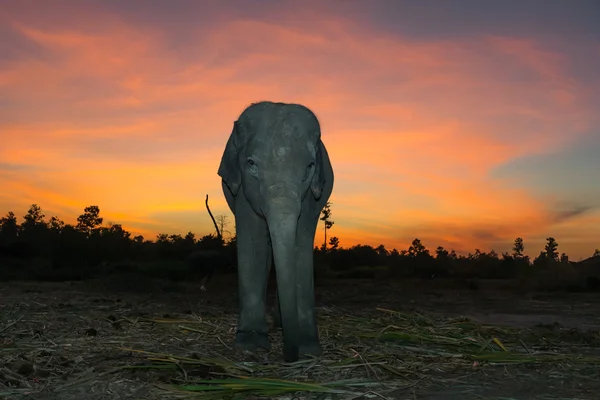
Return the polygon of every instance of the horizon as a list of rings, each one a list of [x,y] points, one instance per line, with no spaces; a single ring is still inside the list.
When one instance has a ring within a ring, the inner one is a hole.
[[[493,251],[500,260],[505,253],[514,257],[516,243],[516,239],[522,239],[522,237],[517,237],[512,242],[510,251],[499,252],[494,249],[484,249],[476,248],[465,251],[457,251],[453,248],[447,248],[437,245],[428,246],[423,243],[420,238],[414,238],[407,248],[403,248],[389,247],[381,243],[375,246],[362,243],[356,243],[346,246],[338,240],[335,246],[335,250],[351,250],[355,245],[364,246],[370,246],[374,250],[383,245],[389,256],[394,250],[401,254],[414,244],[414,241],[419,241],[430,255],[436,258],[437,249],[440,247],[449,253],[454,251],[458,257],[468,257],[479,252],[483,254],[492,254]],[[188,231],[184,233],[178,233],[160,232],[152,237],[143,236],[140,232],[132,232],[128,230],[116,221],[104,221],[102,210],[98,205],[91,205],[87,207],[97,207],[100,211],[98,215],[103,220],[95,229],[109,228],[112,225],[119,225],[122,229],[130,234],[129,240],[136,241],[138,235],[142,236],[144,242],[158,243],[159,237],[166,234],[169,240],[173,240],[173,236],[179,236],[179,239],[185,239],[189,233],[193,234],[194,242],[200,242],[206,237],[211,236],[218,239],[218,234],[215,232],[210,233]],[[220,229],[222,243],[227,244],[237,235],[227,229],[229,222],[228,220]],[[531,263],[537,257],[547,253],[546,251],[536,254],[531,254],[527,249],[530,247],[522,240],[523,250],[519,253],[528,258]],[[47,227],[51,229],[50,219],[56,216],[48,216],[38,204],[32,204],[30,208],[39,207],[35,212],[39,213]],[[319,228],[321,224],[319,223],[315,237],[314,244],[315,249],[322,249],[324,236],[319,239],[319,230],[324,234],[324,226],[320,229]],[[548,237],[545,241],[544,246],[552,239],[558,245],[557,250],[557,255],[561,257],[564,253],[571,262],[570,256],[561,250],[560,243],[556,242],[554,237]],[[10,212],[13,212],[18,225],[20,225],[25,222],[25,218],[18,215],[11,210],[3,215],[0,220],[5,217],[10,217]],[[59,218],[59,221],[78,230],[78,216],[71,221],[65,221]],[[579,257],[578,261],[582,261],[592,257],[596,257],[600,248],[596,248],[588,257]],[[329,233],[327,237],[327,243],[328,250],[334,248],[329,240],[336,236]],[[219,217],[224,215],[220,214],[219,216],[215,216],[215,224],[220,225]],[[80,216],[87,213],[85,210]],[[223,234],[228,231],[227,235]]]
[[[222,193],[218,165],[234,121],[250,103],[264,100],[303,103],[317,115],[336,176],[331,201],[334,224],[327,237],[337,236],[344,247],[360,244],[405,250],[416,237],[432,252],[438,245],[461,254],[483,251],[510,252],[515,238],[523,237],[527,255],[536,258],[550,236],[572,260],[590,257],[600,245],[600,184],[594,173],[600,168],[600,26],[595,22],[600,11],[598,2],[581,0],[576,8],[560,1],[509,1],[487,4],[466,0],[447,3],[442,0],[413,3],[386,0],[310,2],[310,7],[289,1],[264,0],[259,4],[241,1],[178,1],[176,9],[158,1],[13,1],[5,1],[0,12],[0,171],[0,213],[14,212],[20,221],[31,204],[39,204],[48,219],[53,215],[72,225],[87,206],[98,205],[105,222],[121,224],[124,229],[154,241],[158,234],[214,233],[214,226],[203,204],[207,193],[213,215],[228,215],[232,234],[234,219]],[[314,243],[323,242],[323,225],[320,221]]]

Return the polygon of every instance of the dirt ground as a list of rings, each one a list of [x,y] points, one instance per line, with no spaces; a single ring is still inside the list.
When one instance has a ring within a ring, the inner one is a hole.
[[[231,348],[235,330],[237,294],[235,276],[216,276],[205,293],[192,284],[161,284],[134,277],[124,277],[84,282],[52,283],[20,282],[0,285],[0,399],[154,399],[189,398],[191,394],[172,390],[172,385],[190,384],[199,379],[245,376],[317,383],[339,382],[345,392],[324,394],[303,392],[269,398],[352,399],[356,398],[446,400],[473,399],[598,399],[600,391],[600,295],[585,294],[511,294],[494,282],[480,282],[478,291],[442,280],[397,282],[362,280],[324,281],[316,289],[323,357],[289,366],[282,362],[280,333],[271,329],[272,352],[265,354],[239,354]],[[236,398],[259,398],[247,393]],[[209,398],[225,398],[218,391]],[[511,360],[508,353],[520,356]]]

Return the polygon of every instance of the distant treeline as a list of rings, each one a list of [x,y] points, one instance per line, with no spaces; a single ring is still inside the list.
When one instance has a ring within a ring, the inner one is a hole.
[[[77,225],[66,224],[55,216],[47,219],[38,205],[32,204],[20,224],[14,213],[10,212],[0,219],[0,278],[8,279],[23,276],[23,269],[33,268],[28,277],[42,279],[51,276],[55,279],[85,278],[112,265],[159,263],[175,277],[175,265],[183,265],[191,253],[206,251],[218,252],[227,265],[234,269],[236,264],[236,237],[225,240],[219,236],[209,234],[198,238],[191,232],[184,236],[160,234],[152,241],[140,236],[133,236],[119,224],[104,225],[98,206],[88,206],[77,219]],[[315,247],[316,274],[347,278],[412,277],[428,279],[441,277],[505,279],[524,277],[530,280],[535,273],[545,278],[553,275],[557,282],[566,282],[575,279],[587,279],[591,276],[600,277],[600,271],[580,271],[575,263],[569,262],[567,255],[558,251],[558,244],[554,238],[549,237],[544,250],[533,260],[524,254],[525,246],[522,238],[516,238],[511,253],[482,252],[478,249],[466,256],[457,255],[454,251],[438,247],[432,253],[417,237],[407,250],[387,249],[383,246],[356,245],[348,248],[341,247],[339,239],[334,236],[329,239],[329,246]],[[182,267],[177,279],[185,279],[186,269]],[[600,250],[596,250],[592,257],[600,260]],[[19,268],[20,275],[15,273],[15,268]]]

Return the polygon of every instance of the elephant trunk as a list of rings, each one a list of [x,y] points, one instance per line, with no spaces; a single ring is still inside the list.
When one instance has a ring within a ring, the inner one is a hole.
[[[277,207],[269,212],[266,216],[272,243],[276,273],[279,300],[283,333],[283,350],[285,362],[293,362],[298,360],[299,356],[298,329],[298,321],[296,265],[296,234],[299,210],[291,212],[288,208],[285,212],[278,211]]]

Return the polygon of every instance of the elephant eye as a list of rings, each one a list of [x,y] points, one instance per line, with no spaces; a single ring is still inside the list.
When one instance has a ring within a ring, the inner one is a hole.
[[[251,158],[248,158],[247,161],[248,171],[252,174],[256,175],[258,170],[258,166],[255,161]]]
[[[303,181],[305,181],[308,179],[309,179],[315,165],[315,163],[314,162],[310,162],[306,168],[306,172]]]

